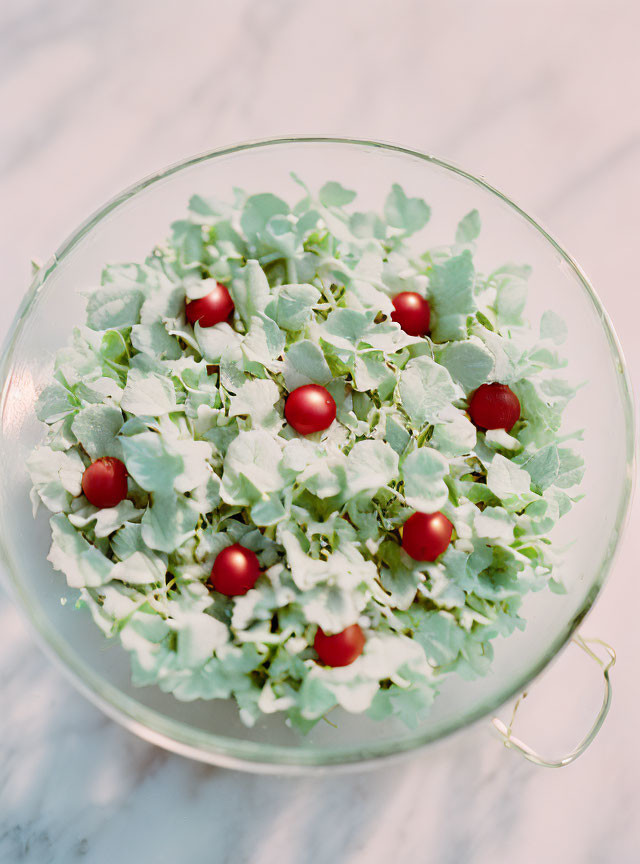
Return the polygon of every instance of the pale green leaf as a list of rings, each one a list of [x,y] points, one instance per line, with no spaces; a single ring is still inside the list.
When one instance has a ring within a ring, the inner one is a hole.
[[[77,401],[68,389],[57,383],[53,383],[43,389],[38,397],[35,408],[38,419],[43,422],[51,424],[56,422],[78,408]]]
[[[430,217],[430,208],[422,198],[408,198],[400,185],[394,184],[385,202],[384,213],[388,223],[393,227],[401,229],[405,234],[410,235],[418,231],[426,225]]]
[[[271,218],[277,215],[286,215],[290,212],[288,205],[281,199],[270,193],[263,193],[249,197],[244,207],[240,221],[241,227],[251,242],[255,244],[259,241],[260,235]]]
[[[301,340],[288,347],[285,355],[283,372],[286,385],[289,391],[308,383],[326,384],[331,378],[331,372],[321,349],[312,340]]]
[[[398,456],[391,446],[383,441],[370,440],[356,443],[348,454],[346,462],[346,475],[348,492],[353,496],[363,492],[375,493],[378,489],[387,484],[394,478],[398,470]]]
[[[285,343],[285,335],[275,322],[264,314],[260,314],[253,317],[249,331],[242,344],[242,350],[248,360],[262,367],[277,371],[279,367],[279,359],[284,351]]]
[[[454,400],[461,397],[462,393],[452,380],[448,370],[438,364],[427,355],[410,360],[400,374],[398,390],[402,407],[416,428],[420,428],[426,423],[437,423],[444,409]]]
[[[481,227],[481,222],[478,210],[474,209],[465,215],[458,225],[456,231],[455,240],[457,244],[468,244],[476,240],[479,235]]]
[[[123,288],[109,285],[96,288],[87,293],[87,325],[92,329],[98,331],[132,325],[138,323],[144,295],[139,286]]]
[[[487,487],[499,498],[503,501],[521,497],[530,491],[531,478],[528,472],[500,454],[496,454],[493,458],[487,472]]]
[[[513,542],[514,538],[513,530],[515,525],[513,517],[502,507],[487,507],[482,511],[478,510],[475,515],[474,524],[475,531],[479,537],[484,538],[489,541],[496,541],[507,545]]]
[[[532,485],[542,492],[555,483],[559,473],[560,465],[557,444],[551,443],[541,448],[530,458],[522,465],[531,478]]]
[[[325,184],[320,190],[319,195],[320,202],[327,207],[342,207],[352,202],[356,197],[356,192],[345,188],[339,183],[331,181]]]
[[[476,446],[477,436],[476,428],[464,412],[451,406],[440,413],[439,422],[435,424],[430,442],[432,446],[445,456],[451,458],[471,453]]]
[[[438,355],[438,361],[447,368],[452,377],[456,381],[467,391],[475,390],[482,384],[489,380],[494,368],[494,357],[485,345],[476,337],[472,337],[464,342],[449,342]]]
[[[187,499],[171,491],[153,492],[151,505],[142,518],[142,538],[150,549],[169,553],[180,547],[186,540],[194,534],[199,515],[196,506]]]
[[[172,489],[175,480],[183,470],[183,461],[180,455],[168,451],[162,438],[157,432],[148,431],[129,437],[121,436],[120,439],[124,454],[124,459],[128,472],[143,489],[150,492],[161,492],[167,489]]]
[[[266,276],[257,260],[249,260],[246,265],[232,282],[232,294],[236,309],[240,315],[246,327],[250,326],[253,317],[259,313],[264,312],[270,300],[271,290]]]
[[[164,324],[159,320],[152,323],[134,325],[131,330],[131,341],[133,346],[137,351],[149,354],[161,360],[170,359],[175,360],[182,356],[182,351],[178,340],[169,334]]]
[[[466,326],[467,318],[477,310],[474,289],[475,272],[470,252],[466,250],[460,254],[434,266],[430,274],[429,287],[429,298],[434,314],[431,329],[433,339],[437,342],[464,338],[467,334]]]
[[[421,512],[430,513],[438,511],[446,503],[448,496],[448,489],[443,479],[449,472],[449,465],[447,459],[434,449],[427,447],[422,447],[409,454],[403,462],[401,472],[404,483],[404,494],[408,505]]]
[[[131,556],[115,564],[111,572],[112,579],[135,585],[164,583],[166,567],[160,558],[154,556],[149,552],[135,551]]]
[[[550,339],[556,345],[560,345],[566,340],[568,333],[568,329],[566,324],[560,316],[552,310],[547,310],[542,317],[540,325],[540,339]]]
[[[240,335],[233,330],[226,321],[210,327],[203,328],[197,322],[194,328],[194,334],[203,357],[208,363],[214,364],[218,364],[226,351],[231,350],[236,346],[240,346],[241,340]]]
[[[55,513],[68,509],[73,498],[81,494],[81,483],[85,466],[77,450],[73,449],[66,451],[55,451],[43,446],[35,449],[28,458],[26,464],[36,493],[48,509]]]
[[[157,417],[176,410],[177,405],[174,385],[169,379],[152,372],[143,372],[137,369],[131,369],[128,376],[126,386],[120,403],[123,410],[136,415],[145,415]]]
[[[99,586],[109,581],[113,563],[85,539],[64,514],[57,514],[51,517],[52,543],[48,558],[54,568],[63,572],[70,587],[74,588]]]
[[[270,380],[254,379],[256,380],[247,380],[230,400],[229,411],[229,416],[238,416],[245,415],[250,419],[252,428],[257,429],[261,428],[278,430],[283,423],[281,415],[275,408],[280,399],[280,390],[274,381]]]
[[[76,527],[82,529],[92,526],[96,538],[104,538],[109,536],[126,524],[141,517],[142,511],[136,508],[132,501],[127,498],[114,507],[99,509],[90,504],[69,514],[69,521]]]
[[[273,319],[280,327],[290,331],[301,330],[311,318],[313,307],[320,299],[320,291],[311,284],[285,284],[277,288],[274,292],[274,298],[265,309],[267,315]]]
[[[262,494],[278,491],[285,485],[285,479],[280,470],[280,464],[282,460],[282,452],[280,447],[269,433],[261,430],[242,431],[230,444],[225,457],[221,489],[222,500],[230,504],[255,504]]]
[[[75,416],[71,428],[78,441],[93,460],[106,456],[121,457],[121,449],[120,444],[116,437],[124,421],[122,411],[113,405],[105,404],[93,404],[82,408]]]

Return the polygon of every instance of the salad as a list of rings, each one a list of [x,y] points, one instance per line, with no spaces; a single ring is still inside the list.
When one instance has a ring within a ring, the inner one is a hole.
[[[473,264],[481,217],[475,210],[462,217],[450,246],[430,248],[418,236],[431,217],[428,204],[393,185],[380,213],[358,211],[355,192],[329,181],[315,195],[295,176],[303,191],[294,207],[272,193],[249,195],[237,189],[232,203],[196,195],[168,239],[143,262],[106,265],[100,285],[86,290],[86,321],[57,354],[51,380],[36,404],[47,437],[29,458],[34,514],[41,503],[51,512],[51,560],[106,636],[118,639],[130,656],[134,684],[156,686],[182,700],[235,698],[245,724],[282,711],[288,724],[304,732],[335,707],[381,719],[395,714],[411,727],[423,720],[445,675],[482,676],[491,666],[494,640],[526,626],[520,612],[523,599],[531,591],[564,591],[554,573],[555,555],[548,533],[577,498],[568,491],[582,480],[582,460],[559,433],[563,411],[576,390],[559,373],[566,324],[550,310],[534,330],[524,316],[529,266],[506,264],[481,274]]]

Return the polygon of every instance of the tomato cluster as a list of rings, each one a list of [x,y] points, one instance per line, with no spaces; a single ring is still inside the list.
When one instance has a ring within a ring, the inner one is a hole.
[[[334,398],[326,387],[316,384],[308,384],[293,389],[285,401],[284,412],[286,420],[297,433],[307,436],[328,429],[336,418],[337,408]],[[413,560],[433,562],[445,552],[451,542],[454,526],[442,512],[425,513],[417,511],[405,521],[402,530],[402,548]],[[261,575],[261,566],[255,551],[236,543],[221,550],[214,560],[209,580],[212,589],[230,597],[243,595],[252,589]],[[473,393],[469,401],[469,415],[476,426],[483,430],[503,429],[509,432],[520,418],[521,407],[517,396],[507,385],[496,382],[483,384]],[[88,501],[99,509],[116,507],[128,494],[128,477],[126,467],[118,458],[102,457],[92,462],[83,473],[82,490]],[[320,663],[332,667],[346,666],[354,662],[363,652],[367,638],[359,624],[355,623],[338,633],[328,634],[318,627],[314,641],[314,647]],[[227,286],[218,282],[207,296],[185,303],[186,318],[191,324],[206,328],[230,320],[234,310],[234,303]],[[416,292],[404,291],[392,297],[393,310],[391,317],[408,335],[419,337],[429,334],[431,311],[429,302]]]

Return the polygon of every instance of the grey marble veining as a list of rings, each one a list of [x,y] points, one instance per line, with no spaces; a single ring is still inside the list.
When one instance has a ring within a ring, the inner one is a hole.
[[[542,218],[585,266],[619,330],[636,383],[639,373],[637,239],[640,229],[640,122],[637,111],[640,76],[637,43],[640,14],[637,5],[617,0],[434,2],[422,0],[326,0],[321,4],[288,0],[137,0],[4,0],[0,6],[0,193],[1,329],[5,330],[26,286],[30,258],[47,258],[74,226],[112,194],[152,170],[195,152],[243,139],[298,132],[378,137],[426,149],[480,173]],[[258,777],[201,766],[158,750],[119,728],[78,695],[37,647],[11,602],[0,593],[0,862],[47,864],[134,862],[305,864],[382,862],[628,864],[640,861],[640,757],[635,733],[640,721],[637,668],[640,540],[637,505],[612,580],[587,623],[587,630],[613,642],[619,652],[612,712],[591,750],[569,770],[540,770],[505,751],[483,723],[416,756],[372,773],[297,779]],[[539,693],[536,722],[561,725],[576,661],[564,656],[532,693]],[[582,728],[558,728],[558,744],[577,740],[589,724],[588,712]]]

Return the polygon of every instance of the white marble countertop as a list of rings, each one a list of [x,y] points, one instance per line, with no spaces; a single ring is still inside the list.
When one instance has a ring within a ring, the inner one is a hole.
[[[637,47],[640,7],[625,0],[496,0],[438,3],[427,0],[325,0],[322,4],[291,0],[2,0],[0,7],[0,115],[4,119],[0,150],[0,329],[6,329],[28,282],[28,260],[47,257],[84,216],[125,185],[180,157],[235,141],[290,132],[351,135],[392,140],[436,153],[489,178],[546,223],[589,272],[619,332],[636,384],[640,379],[638,244],[640,233],[640,61]],[[372,773],[297,779],[252,776],[201,766],[147,745],[105,718],[72,689],[34,644],[23,621],[4,595],[0,595],[0,861],[45,864],[136,862],[294,864],[404,861],[461,864],[557,862],[564,864],[633,864],[640,860],[640,757],[636,731],[640,722],[638,686],[640,509],[637,505],[610,583],[585,629],[614,643],[619,655],[611,714],[592,748],[572,767],[559,771],[537,769],[501,747],[483,724],[412,759]],[[588,726],[561,728],[576,689],[566,685],[580,663],[566,654],[537,687],[539,724],[558,722],[559,741],[578,739]]]

